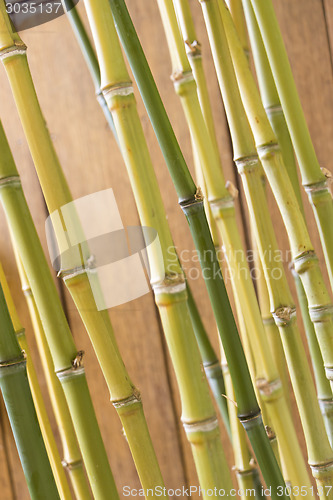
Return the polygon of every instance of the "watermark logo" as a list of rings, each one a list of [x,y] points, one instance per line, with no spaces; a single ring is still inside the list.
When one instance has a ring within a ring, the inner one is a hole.
[[[25,30],[45,23],[57,18],[64,14],[64,7],[68,12],[77,4],[79,0],[53,0],[6,0],[6,10],[17,32]]]
[[[150,227],[133,226],[124,228],[114,194],[112,188],[85,196],[63,206],[48,217],[45,224],[48,248],[52,264],[57,273],[65,279],[87,273],[98,311],[123,304],[147,294],[150,290],[149,281],[159,281],[164,279],[163,257],[157,231]],[[149,262],[150,258],[154,260],[153,277],[150,269]]]

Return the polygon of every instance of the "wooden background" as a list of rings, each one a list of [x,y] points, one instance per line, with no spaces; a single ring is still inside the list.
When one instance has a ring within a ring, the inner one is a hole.
[[[22,37],[28,48],[28,57],[40,102],[74,199],[112,186],[125,227],[139,223],[125,168],[115,142],[95,99],[93,85],[67,20],[64,17],[22,33]],[[140,389],[149,426],[166,485],[170,488],[197,484],[191,453],[179,421],[181,410],[174,376],[151,294],[109,311],[123,357],[132,379]],[[332,76],[333,0],[274,0],[276,9],[288,50],[298,89],[321,165],[330,169],[333,155],[333,80]],[[139,487],[139,483],[117,415],[109,401],[108,392],[86,333],[70,299],[65,292],[64,301],[77,347],[86,351],[85,364],[88,381],[107,451],[121,497],[123,486]],[[177,136],[192,171],[189,137],[180,106],[169,77],[171,71],[170,62],[156,2],[128,0],[128,6]],[[41,239],[45,248],[44,224],[46,217],[45,208],[32,162],[3,68],[0,68],[0,105],[1,115],[22,180],[25,193]],[[187,250],[186,257],[193,256],[193,246],[186,222],[177,203],[177,198],[147,116],[136,91],[141,118],[160,184],[171,228],[178,251]],[[0,496],[2,500],[25,500],[29,497],[3,406],[0,415]],[[191,0],[199,39],[202,43],[218,137],[226,178],[238,184],[232,165],[230,145],[222,105],[212,64],[199,2]],[[9,241],[4,214],[0,210],[0,255],[22,321],[25,325],[29,342],[35,355],[36,348]],[[193,279],[192,285],[206,326],[216,347],[217,343],[214,322],[202,280]],[[281,248],[287,253],[288,243],[275,203],[270,201]],[[315,247],[320,252],[318,238],[310,208],[306,202],[306,209]],[[193,278],[198,274],[196,262],[185,262],[185,268]],[[43,391],[47,392],[36,354],[35,359]],[[232,459],[223,428],[223,437],[231,467]],[[294,417],[304,447],[299,421]],[[80,1],[80,11],[84,16],[84,7]],[[55,432],[54,418],[50,415]]]

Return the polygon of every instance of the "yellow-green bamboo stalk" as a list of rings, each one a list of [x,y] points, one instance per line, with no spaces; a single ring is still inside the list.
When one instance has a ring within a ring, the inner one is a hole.
[[[79,252],[67,252],[66,261],[62,261],[61,274],[70,292],[88,332],[109,389],[111,400],[119,415],[144,489],[155,489],[157,486],[163,488],[164,484],[148,430],[139,393],[131,381],[121,358],[107,311],[98,311],[87,273],[84,267],[89,256],[87,246],[82,244]],[[57,231],[67,231],[65,222],[61,215],[61,208],[72,201],[71,194],[50,138],[38,101],[27,62],[25,46],[18,36],[8,24],[8,16],[1,6],[1,29],[0,46],[3,50],[3,61],[33,159],[50,214],[59,211],[62,228],[55,227],[60,251],[62,247],[61,240],[62,233]],[[83,235],[76,214],[73,210],[71,224],[77,234]],[[109,498],[110,493],[105,489],[98,493],[103,498]]]
[[[248,447],[246,437],[246,433],[237,416],[237,404],[236,402],[229,370],[225,357],[222,351],[222,366],[226,389],[226,393],[231,430],[233,452],[234,454],[234,467],[239,488],[239,496],[243,499],[250,495],[259,498],[261,493],[255,488],[258,484],[258,473],[254,462]]]
[[[62,445],[63,455],[62,465],[66,470],[69,476],[77,500],[90,500],[91,496],[83,465],[82,459],[73,424],[63,390],[55,372],[51,354],[33,294],[17,250],[15,246],[15,239],[12,235],[11,237],[23,292],[27,303],[32,323],[38,350],[48,390],[53,411],[57,424]]]
[[[244,12],[242,4],[242,0],[226,0],[228,7],[233,19],[243,50],[247,58],[249,59],[250,52],[249,48],[248,39],[248,34],[246,25],[244,17]]]
[[[254,12],[252,7],[251,0],[243,0],[247,24],[248,26],[258,81],[263,104],[273,129],[277,137],[285,164],[301,209],[304,219],[305,217],[293,148],[286,122],[265,49]],[[308,304],[301,280],[293,268],[292,272],[295,281],[297,294],[299,302],[306,334],[308,341],[315,378],[319,403],[325,423],[326,428],[331,444],[333,439],[333,422],[332,418],[333,400],[332,392],[329,382],[326,378],[323,362],[315,332],[309,316]]]
[[[96,498],[105,499],[105,491],[108,491],[108,498],[118,499],[118,495],[108,461],[87,385],[84,368],[81,362],[81,355],[76,348],[67,322],[36,231],[23,192],[20,180],[7,140],[0,121],[0,147],[2,153],[0,159],[0,197],[21,259],[28,276],[51,352],[55,371],[60,380],[69,408],[92,489]]]
[[[25,352],[27,359],[27,369],[29,382],[36,411],[44,442],[58,490],[61,499],[66,500],[72,499],[72,497],[64,470],[62,466],[59,453],[51,427],[42,395],[37,376],[32,360],[24,329],[21,323],[14,304],[3,268],[0,262],[0,282],[5,298],[13,326],[21,349]]]
[[[154,254],[148,254],[152,276],[151,281],[171,357],[177,378],[182,404],[182,419],[186,434],[191,445],[201,487],[205,492],[204,497],[208,498],[208,490],[213,488],[230,490],[232,485],[222,448],[216,417],[209,394],[206,378],[202,376],[200,356],[187,306],[187,296],[184,277],[176,255],[157,182],[138,115],[132,87],[122,54],[114,25],[111,11],[107,0],[93,1],[87,0],[85,4],[97,52],[101,73],[101,88],[112,113],[120,145],[128,172],[142,225],[155,228],[158,234],[163,257],[161,264]]]
[[[306,360],[305,354],[295,322],[295,312],[281,262],[274,262],[274,266],[279,270],[280,279],[276,281],[275,271],[267,253],[268,248],[274,253],[278,249],[261,180],[261,168],[257,157],[252,135],[243,109],[220,13],[219,5],[216,0],[211,0],[207,2],[202,2],[203,11],[213,52],[214,60],[223,97],[233,141],[234,157],[239,170],[244,173],[243,177],[244,187],[250,211],[256,230],[256,236],[270,293],[271,303],[271,309],[274,313],[274,319],[279,327],[291,377],[307,441],[309,461],[314,475],[318,480],[320,485],[324,484],[330,474],[332,452],[329,445],[320,412],[319,407],[314,400],[314,387]],[[239,42],[238,51],[246,61],[242,48]],[[227,9],[223,4],[220,9]],[[328,470],[321,466],[326,464]],[[288,462],[287,467],[291,469]]]
[[[289,238],[295,269],[300,276],[308,299],[310,316],[313,322],[324,361],[327,378],[333,377],[333,307],[318,264],[318,260],[316,256],[294,191],[283,161],[277,141],[264,109],[256,86],[241,48],[229,11],[222,1],[220,1],[220,8],[230,47],[243,102],[255,139],[257,149],[267,176],[278,204]]]
[[[325,174],[321,169],[313,146],[292,73],[289,62],[272,3],[270,0],[251,0],[257,18],[262,37],[269,59],[274,78],[295,150],[302,178],[302,182],[307,192],[312,205],[321,240],[332,288],[333,288],[333,202]],[[269,132],[267,136],[262,128],[263,135],[259,138],[259,133],[253,128],[258,148],[272,141]],[[327,361],[322,351],[325,365]]]
[[[254,264],[257,272],[255,278],[256,284],[256,288],[265,330],[280,377],[286,395],[289,403],[289,389],[287,369],[281,341],[278,330],[269,309],[269,297],[267,287],[259,254],[256,247],[257,247],[253,233],[253,229],[251,229],[253,247],[254,251]],[[238,36],[248,61],[250,53],[248,42],[248,32],[247,21],[244,14],[248,14],[247,9],[242,9],[249,4],[250,0],[244,0],[243,5],[241,0],[226,0],[229,9],[233,19]],[[282,118],[278,111],[278,106],[273,105],[272,112],[269,116],[273,127],[275,123],[280,130],[279,124]],[[281,141],[285,144],[287,140],[287,136],[284,132],[281,136]],[[262,182],[267,182],[263,171]],[[252,33],[250,29],[249,35],[252,45]],[[291,169],[290,176],[293,176],[293,169]],[[261,89],[261,80],[259,77],[259,85]],[[253,55],[256,63],[256,54]],[[270,108],[265,108],[268,113]],[[278,137],[280,144],[280,135]],[[267,84],[263,87],[267,88]],[[298,188],[299,197],[300,193]]]
[[[173,72],[176,91],[180,95],[186,116],[204,175],[210,205],[223,242],[226,256],[231,275],[233,289],[238,311],[238,318],[242,315],[247,318],[247,326],[243,341],[247,340],[250,345],[245,351],[253,351],[255,368],[252,372],[253,381],[257,383],[268,411],[272,417],[272,425],[281,444],[281,451],[291,473],[291,481],[295,486],[310,485],[310,481],[303,462],[303,469],[300,465],[303,461],[300,447],[297,441],[291,415],[283,393],[278,373],[271,355],[265,334],[255,293],[240,235],[237,228],[233,196],[226,187],[219,159],[213,146],[201,110],[196,90],[196,86],[191,75],[191,69],[183,45],[173,5],[171,0],[158,0],[160,10],[168,42],[173,68]],[[288,443],[286,436],[294,436],[294,443],[290,447]],[[293,467],[293,463],[298,463],[298,468]],[[271,392],[266,387],[274,388]]]

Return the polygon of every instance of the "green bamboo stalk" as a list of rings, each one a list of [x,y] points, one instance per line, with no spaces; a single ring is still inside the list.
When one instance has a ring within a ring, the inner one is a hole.
[[[220,439],[217,421],[210,397],[206,378],[202,376],[201,360],[187,305],[187,296],[185,279],[177,258],[156,178],[137,111],[133,91],[114,25],[111,11],[107,0],[94,1],[86,0],[85,4],[96,48],[101,71],[101,88],[112,113],[121,149],[128,172],[142,225],[152,227],[157,230],[164,262],[159,261],[153,253],[148,253],[151,272],[151,282],[178,383],[182,406],[182,420],[187,437],[191,445],[201,488],[205,492],[204,497],[208,498],[208,490],[216,488],[230,490],[232,486]]]
[[[247,498],[250,494],[249,491],[253,491],[255,487],[255,498],[260,498],[263,496],[258,473],[248,448],[245,431],[237,417],[237,405],[235,402],[235,397],[229,370],[225,358],[222,353],[222,363],[223,371],[226,387],[226,394],[231,427],[232,439],[232,444],[234,455],[234,466],[239,487],[239,490],[244,493],[238,495],[243,499]]]
[[[328,291],[325,285],[311,241],[289,177],[284,166],[283,159],[277,141],[262,104],[258,91],[245,58],[240,49],[240,45],[228,10],[224,4],[220,3],[221,11],[226,30],[244,105],[255,139],[257,149],[280,210],[289,238],[295,269],[299,274],[301,279],[308,299],[310,316],[313,322],[325,365],[326,375],[329,380],[333,364],[333,309]]]
[[[286,122],[277,91],[267,56],[252,6],[251,0],[243,0],[244,8],[251,42],[258,81],[263,104],[266,111],[272,127],[277,137],[280,146],[284,161],[302,212],[304,219],[305,217],[293,148]],[[311,360],[314,372],[318,398],[330,442],[332,444],[333,435],[332,408],[333,399],[330,385],[325,375],[322,357],[312,322],[309,315],[308,304],[301,280],[293,268],[292,273],[294,277],[298,299],[300,305],[302,316],[311,356]]]
[[[26,271],[42,322],[49,347],[51,351],[55,371],[60,380],[69,408],[93,493],[97,499],[104,499],[107,491],[107,498],[112,498],[116,500],[118,496],[91,400],[85,376],[84,368],[80,361],[81,355],[76,348],[67,322],[36,231],[25,199],[16,167],[3,129],[0,124],[0,148],[2,153],[0,160],[0,197],[23,265]]]
[[[308,195],[312,205],[321,240],[332,289],[333,287],[333,203],[326,176],[320,167],[311,139],[293,77],[288,58],[271,0],[251,0],[257,19],[272,71],[296,154],[302,177],[302,183]],[[267,137],[261,137],[259,146],[267,144],[271,138]],[[322,352],[325,363],[325,354]]]
[[[197,308],[194,302],[193,296],[190,288],[187,284],[188,305],[194,331],[199,348],[206,376],[223,420],[223,422],[229,436],[231,438],[230,424],[226,399],[222,396],[225,394],[225,387],[223,375],[220,363],[211,343],[200,316]]]
[[[323,368],[323,360],[311,320],[308,311],[308,307],[307,300],[302,283],[297,273],[292,268],[296,287],[306,335],[311,356],[311,361],[313,368],[319,404],[323,417],[327,433],[331,445],[333,448],[333,402],[331,386],[325,375]]]
[[[205,280],[219,330],[224,346],[234,384],[234,388],[238,405],[240,419],[246,429],[267,484],[271,485],[273,493],[272,498],[276,498],[275,493],[279,485],[283,487],[283,479],[275,458],[272,452],[263,426],[259,408],[255,396],[246,362],[220,270],[209,228],[204,212],[202,197],[197,190],[189,172],[167,116],[133,25],[125,4],[122,0],[112,0],[110,4],[121,40],[139,87],[142,96],[176,188],[180,204],[188,220],[190,229],[199,254],[201,266],[205,271]],[[209,262],[205,259],[209,254]]]
[[[16,247],[12,234],[11,238],[22,287],[22,290],[26,299],[32,323],[39,354],[41,361],[46,382],[62,445],[63,455],[62,465],[67,471],[77,500],[90,500],[91,496],[83,465],[82,459],[73,424],[64,393],[59,380],[55,372],[51,354],[33,294]]]
[[[10,317],[2,289],[0,284],[0,386],[13,432],[24,473],[32,500],[52,499],[59,500],[59,496],[50,465],[40,429],[29,386],[26,368],[26,358],[18,343]]]
[[[330,468],[332,451],[329,445],[318,405],[315,402],[315,393],[305,354],[295,322],[295,311],[281,262],[274,262],[274,268],[268,254],[267,249],[274,253],[278,249],[263,187],[261,180],[261,167],[258,160],[253,139],[241,100],[220,13],[224,12],[230,13],[224,5],[220,5],[214,0],[202,3],[204,15],[213,52],[214,60],[223,97],[232,137],[236,164],[243,177],[244,188],[251,215],[256,231],[256,237],[270,293],[271,307],[276,323],[279,328],[282,340],[307,442],[309,462],[312,467],[312,471],[321,485],[327,478],[325,467],[321,468],[317,465],[326,463],[329,470]],[[240,42],[237,47],[237,53],[246,60]],[[275,268],[279,270],[279,280],[274,276]],[[324,472],[320,480],[320,471]]]
[[[232,190],[226,188],[221,166],[219,160],[209,136],[201,110],[195,84],[191,76],[190,66],[186,56],[174,9],[171,0],[158,0],[160,10],[168,42],[172,63],[176,91],[180,96],[183,105],[187,120],[201,164],[207,189],[208,199],[225,248],[225,253],[231,274],[233,290],[237,305],[238,317],[247,317],[247,326],[242,337],[244,347],[249,344],[244,353],[251,351],[254,358],[255,369],[251,370],[252,380],[258,387],[258,396],[262,399],[269,415],[269,424],[275,429],[284,461],[292,472],[290,478],[293,484],[300,487],[306,485],[310,488],[310,482],[297,438],[290,446],[290,436],[296,436],[291,414],[284,395],[278,372],[271,354],[265,333],[255,292],[240,235],[238,231]],[[297,469],[290,464],[298,464]]]
[[[250,53],[248,41],[248,33],[247,28],[244,17],[244,12],[242,4],[242,0],[226,0],[226,2],[232,17],[244,52],[248,60],[249,59]]]
[[[21,349],[26,354],[27,362],[27,373],[32,396],[39,424],[49,460],[60,498],[64,500],[71,500],[72,497],[64,470],[62,466],[59,453],[51,427],[35,369],[32,360],[24,329],[19,319],[9,288],[9,286],[2,266],[0,262],[0,282],[15,333]]]
[[[89,249],[86,243],[67,251],[61,261],[61,270],[59,274],[63,279],[75,303],[89,335],[110,392],[110,398],[121,420],[137,470],[144,489],[165,488],[144,415],[140,394],[131,381],[118,349],[107,310],[98,310],[85,266],[89,257]],[[63,231],[75,230],[80,242],[85,240],[75,209],[71,211],[71,220],[66,223],[62,216],[61,208],[72,202],[71,194],[60,165],[42,114],[36,94],[27,61],[25,49],[16,50],[17,45],[13,47],[13,41],[22,46],[22,42],[12,29],[7,27],[6,37],[12,40],[13,53],[7,54],[3,61],[27,139],[51,218],[54,213],[60,218],[60,223],[54,227],[60,252],[63,248]],[[107,487],[97,491],[101,498],[109,498],[111,487]],[[2,10],[3,24],[7,21],[6,14]],[[110,477],[110,470],[104,474]]]
[[[112,117],[104,97],[100,90],[100,72],[97,58],[88,36],[73,0],[62,0],[62,4],[80,48],[89,70],[95,89],[96,98],[101,107],[107,122],[117,142],[118,142]]]

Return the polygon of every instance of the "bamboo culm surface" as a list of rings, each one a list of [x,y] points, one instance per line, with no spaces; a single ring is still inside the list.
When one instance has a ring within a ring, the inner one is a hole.
[[[18,343],[2,289],[0,284],[0,386],[11,425],[30,495],[32,500],[48,499],[53,500],[60,500],[40,429],[29,385],[26,367],[26,358]]]
[[[330,380],[333,364],[333,306],[320,269],[298,201],[284,164],[282,155],[275,136],[268,119],[246,59],[243,53],[228,10],[221,0],[219,5],[231,52],[244,107],[254,136],[258,153],[279,208],[288,234],[295,269],[301,278],[308,301],[310,317],[313,322],[325,365],[326,376]]]
[[[332,289],[333,287],[333,202],[326,176],[320,167],[312,142],[293,77],[287,54],[271,0],[251,0],[268,57],[287,123],[297,158],[302,178],[302,182],[308,196],[313,209],[321,240]],[[332,370],[333,378],[333,363],[327,368]],[[266,142],[262,142],[257,146],[262,146]],[[326,363],[324,353],[322,352],[325,363]]]
[[[274,266],[279,268],[281,278],[276,280],[272,263],[267,255],[266,249],[271,248],[273,253],[278,249],[272,224],[267,206],[266,198],[261,180],[261,167],[257,156],[253,139],[241,100],[227,41],[224,32],[219,5],[215,0],[202,4],[219,80],[232,136],[235,162],[242,176],[245,193],[256,232],[256,237],[270,294],[271,306],[276,323],[279,328],[298,406],[307,442],[309,462],[312,466],[313,475],[318,479],[320,485],[325,482],[331,473],[330,468],[332,451],[329,445],[318,405],[314,403],[315,391],[310,372],[295,321],[295,311],[282,265],[278,262],[274,262]],[[242,47],[239,42],[237,53],[246,60]],[[221,4],[221,13],[231,16],[225,5]],[[322,463],[327,463],[327,469],[318,467]],[[303,371],[302,377],[299,377],[299,370]],[[231,17],[227,21],[232,24]]]
[[[272,127],[277,137],[286,167],[301,209],[304,219],[305,217],[293,148],[283,111],[273,77],[266,52],[252,6],[251,0],[243,0],[243,3],[257,76],[261,95],[264,107],[266,111]],[[333,442],[333,399],[332,390],[328,380],[326,379],[323,361],[313,324],[310,317],[308,307],[308,303],[301,280],[292,266],[292,272],[295,282],[298,300],[309,347],[316,385],[319,404],[322,412],[326,428],[331,445]]]
[[[142,225],[154,228],[158,234],[162,255],[161,263],[155,253],[147,251],[151,272],[151,282],[179,388],[182,406],[182,420],[187,437],[191,445],[201,488],[206,492],[213,488],[230,490],[232,486],[223,451],[216,417],[210,397],[206,378],[202,376],[201,360],[187,305],[186,283],[175,252],[160,193],[137,111],[132,88],[121,50],[108,1],[93,2],[86,0],[85,4],[96,48],[101,71],[101,88],[112,113],[121,149],[127,169]],[[203,495],[208,498],[208,493]]]
[[[237,225],[233,194],[226,187],[218,155],[213,145],[201,111],[195,83],[191,76],[190,66],[186,56],[176,16],[171,0],[158,0],[171,56],[176,90],[182,100],[185,113],[198,155],[203,172],[209,203],[223,242],[226,258],[230,271],[235,299],[238,305],[239,317],[247,317],[247,325],[244,329],[243,342],[247,336],[248,350],[252,352],[255,367],[252,371],[252,379],[257,385],[257,390],[270,418],[269,425],[273,426],[280,445],[280,452],[288,466],[290,476],[288,477],[295,486],[305,486],[310,487],[310,482],[299,444],[297,440],[291,414],[268,343],[265,333],[255,292],[240,235]],[[182,8],[179,16],[184,26],[188,23]],[[204,85],[204,79],[200,78],[200,84]],[[185,1],[179,2],[183,8]],[[293,445],[289,442],[293,438]]]
[[[9,287],[3,268],[0,262],[0,281],[14,330],[21,349],[25,353],[27,360],[27,369],[28,379],[37,416],[43,439],[55,481],[61,500],[71,500],[72,498],[65,472],[61,462],[60,456],[48,416],[35,368],[31,357],[31,353],[27,341],[25,331],[21,323],[17,313]]]
[[[270,447],[263,425],[240,340],[227,295],[204,211],[202,198],[198,194],[196,188],[180,150],[153,79],[125,4],[122,0],[111,0],[110,2],[118,33],[128,58],[164,155],[172,177],[177,190],[180,204],[188,220],[194,241],[198,250],[202,268],[205,269],[205,274],[207,287],[223,343],[234,385],[240,418],[247,431],[257,459],[267,483],[271,485],[273,492],[277,491],[277,487],[284,484],[280,470]],[[205,260],[205,255],[207,251],[216,258],[208,264]]]
[[[82,457],[72,421],[64,393],[62,389],[61,384],[55,372],[52,357],[38,310],[28,279],[23,267],[15,242],[13,235],[11,236],[17,267],[19,272],[22,288],[27,304],[33,328],[38,351],[39,353],[54,415],[56,420],[62,445],[63,455],[62,465],[66,469],[72,485],[77,500],[90,500],[91,496],[89,487],[83,464]]]
[[[23,192],[19,176],[3,129],[0,124],[0,144],[2,153],[0,164],[0,195],[2,204],[21,260],[28,277],[52,356],[54,369],[61,382],[78,440],[90,483],[96,498],[104,498],[105,491],[109,492],[108,497],[116,500],[118,496],[98,425],[87,384],[83,365],[78,362],[78,351],[75,346],[63,309],[44,254],[28,207]]]
[[[63,231],[70,231],[61,212],[62,207],[72,202],[72,197],[54,148],[40,108],[27,62],[25,47],[17,34],[6,24],[7,14],[2,10],[3,30],[3,45],[10,44],[7,55],[3,60],[28,143],[50,215],[60,219],[60,224],[54,226],[58,246],[61,253],[61,269],[58,274],[62,277],[76,305],[91,340],[110,392],[111,400],[121,420],[141,480],[146,488],[164,487],[160,471],[147,426],[139,393],[131,381],[120,354],[107,310],[98,310],[87,272],[86,266],[89,256],[89,249],[85,242],[80,222],[75,209],[71,211],[69,224],[83,243],[72,247],[62,254]],[[105,453],[103,466],[99,467],[98,474],[85,463],[94,495],[102,499],[117,495],[109,464]],[[66,387],[68,378],[67,372],[62,372],[59,376]],[[97,278],[94,285],[98,286]]]

